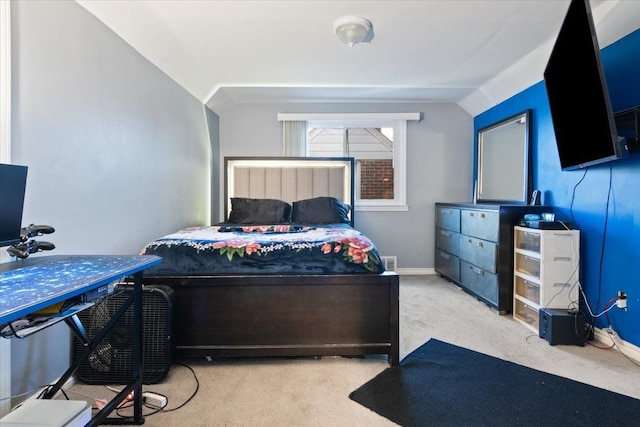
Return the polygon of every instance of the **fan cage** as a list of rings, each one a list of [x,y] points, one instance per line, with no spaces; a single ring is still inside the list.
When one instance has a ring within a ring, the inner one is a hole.
[[[171,362],[172,351],[171,344],[171,315],[173,291],[170,287],[162,285],[143,286],[142,303],[142,382],[147,385],[159,382],[167,375]],[[87,384],[129,384],[133,379],[133,307],[130,306],[107,334],[87,357],[81,361],[75,373],[76,378]],[[134,290],[128,286],[116,290],[113,294],[99,301],[92,307],[77,314],[85,329],[89,342],[93,342],[103,327],[129,297]],[[74,362],[82,358],[85,348],[81,340],[74,334],[72,354]]]

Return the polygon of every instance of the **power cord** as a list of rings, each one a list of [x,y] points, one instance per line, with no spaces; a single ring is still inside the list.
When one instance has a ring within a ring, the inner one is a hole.
[[[597,309],[600,305],[602,286],[602,275],[606,242],[608,224],[609,206],[612,188],[612,181],[613,167],[611,161],[609,164],[609,185],[607,194],[605,214],[603,233],[600,256],[599,265],[598,292],[598,297],[596,307]]]
[[[177,362],[174,364],[187,368],[192,374],[195,381],[195,388],[191,395],[181,404],[174,408],[168,409],[161,409],[153,413],[161,411],[166,412],[170,412],[175,411],[183,407],[193,399],[196,395],[199,390],[199,381],[195,372],[191,367],[183,363]]]
[[[0,402],[7,400],[28,396],[33,394],[37,390],[41,390],[38,393],[36,398],[41,398],[44,393],[50,389],[54,385],[48,384],[42,385],[35,388],[36,389],[31,389],[21,393],[0,398]],[[21,402],[10,410],[12,411],[20,407],[25,402]]]
[[[185,367],[192,373],[195,383],[195,389],[185,401],[174,408],[166,409],[169,403],[169,398],[165,395],[154,391],[154,392],[147,391],[143,392],[143,399],[145,394],[151,394],[157,397],[163,398],[166,402],[162,408],[148,403],[148,399],[144,399],[143,402],[144,407],[152,411],[143,414],[144,418],[161,412],[173,412],[183,407],[195,397],[199,390],[199,381],[195,372],[191,367],[183,363],[178,362],[174,362],[174,365]],[[127,418],[131,415],[124,414],[124,410],[131,410],[131,405],[117,407],[114,413],[121,418]],[[115,393],[117,393],[121,390],[110,386],[106,386],[106,388]],[[132,402],[126,400],[124,402]]]
[[[601,312],[597,314],[593,313],[584,293],[584,292],[581,286],[580,285],[579,289],[583,297],[585,306],[588,310],[591,317],[594,319],[606,314],[607,313],[612,309],[617,307],[618,306],[614,303],[617,301],[618,297],[616,296],[611,298],[605,303],[605,307],[607,307],[607,305],[612,304],[607,308],[605,309]]]
[[[608,314],[609,311],[617,306],[616,302],[618,299],[617,295],[609,299],[605,304],[605,308],[602,312],[595,314],[592,312],[581,286],[580,291],[584,299],[584,303],[593,319],[604,315],[607,321],[608,327],[604,329],[611,340],[612,344],[605,347],[597,345],[588,341],[585,341],[592,346],[599,349],[606,350],[617,348],[622,355],[633,364],[640,367],[640,364],[624,352],[612,334],[612,326]],[[592,329],[594,327],[590,325]]]
[[[606,241],[608,225],[608,220],[612,189],[613,169],[611,161],[609,164],[609,182],[607,194],[603,232],[599,262],[599,272],[597,284],[597,290],[596,311],[600,308],[601,304],[602,290],[602,279],[604,259],[606,248]],[[612,299],[609,300],[604,304],[603,311],[597,315],[594,315],[590,306],[587,298],[581,285],[579,285],[580,292],[584,303],[590,314],[592,316],[591,321],[605,314],[617,305],[607,306],[611,303]],[[573,211],[573,207],[575,200],[577,187],[582,183],[585,178],[587,173],[590,168],[586,168],[583,175],[576,184],[573,189],[572,197],[570,207],[570,212],[573,223],[577,225]],[[617,298],[617,297],[613,298],[614,302]]]
[[[166,409],[169,402],[168,397],[162,394],[155,392],[151,392],[155,395],[163,398],[166,400],[166,404],[161,408],[145,403],[146,408],[152,409],[152,412],[147,413],[142,415],[146,417],[162,412],[172,412],[177,410],[183,407],[193,399],[199,390],[199,381],[195,372],[191,367],[183,363],[175,362],[174,365],[182,366],[188,369],[192,374],[195,381],[195,388],[191,395],[182,403],[175,407],[170,409]],[[117,410],[116,414],[122,417],[125,417]]]
[[[628,360],[633,364],[636,366],[640,366],[640,364],[633,359],[628,356],[622,349],[619,344],[615,339],[615,338],[612,334],[612,326],[607,313],[606,318],[608,326],[609,325],[607,329],[605,329],[606,332],[612,342],[612,347],[616,347],[621,354]]]

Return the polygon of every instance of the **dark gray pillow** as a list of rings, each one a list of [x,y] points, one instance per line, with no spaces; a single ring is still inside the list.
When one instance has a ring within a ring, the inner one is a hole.
[[[231,200],[231,211],[227,222],[234,224],[275,224],[288,223],[290,218],[291,209],[291,205],[281,200],[271,199],[233,198]]]
[[[293,202],[293,206],[291,222],[298,224],[320,224],[343,223],[350,223],[349,216],[350,206],[333,197],[318,197],[314,198],[308,199]]]

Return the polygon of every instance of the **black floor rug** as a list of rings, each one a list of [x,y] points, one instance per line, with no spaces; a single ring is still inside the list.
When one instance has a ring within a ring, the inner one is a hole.
[[[603,426],[640,426],[640,400],[513,363],[437,340],[431,339],[402,360],[399,366],[389,368],[350,394],[350,398],[377,413],[402,426]]]

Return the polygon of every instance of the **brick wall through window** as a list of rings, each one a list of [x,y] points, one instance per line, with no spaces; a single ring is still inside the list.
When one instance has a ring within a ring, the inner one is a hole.
[[[360,164],[360,199],[383,199],[390,200],[394,198],[394,181],[393,160],[357,160]]]

